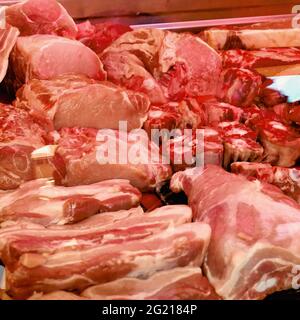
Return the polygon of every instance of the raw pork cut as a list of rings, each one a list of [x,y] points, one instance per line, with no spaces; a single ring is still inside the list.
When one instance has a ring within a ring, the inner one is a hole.
[[[77,34],[77,28],[75,23],[72,18],[67,12],[62,5],[55,0],[29,0],[6,7],[6,22],[9,24],[18,28],[22,36],[25,36],[37,34],[50,34],[57,35],[74,39]]]
[[[82,75],[64,75],[52,80],[40,80],[34,79],[30,81],[18,90],[15,105],[28,110],[33,116],[43,119],[43,123],[49,123],[50,130],[51,128],[59,129],[65,127],[84,127],[100,129],[104,128],[111,129],[119,129],[119,121],[127,121],[127,126],[128,130],[141,128],[147,116],[147,112],[150,104],[149,99],[141,93],[125,90],[109,82],[90,79]]]
[[[147,94],[151,102],[151,103],[159,105],[168,102],[165,96],[162,88],[149,72],[146,69],[142,61],[138,57],[131,53],[127,52],[108,52],[101,56],[101,58],[108,76],[108,80],[132,90],[133,90]]]
[[[217,83],[221,69],[222,61],[218,53],[200,39],[190,34],[172,32],[155,29],[138,29],[124,34],[114,42],[104,51],[104,55],[113,52],[117,52],[121,53],[125,52],[133,54],[142,62],[145,68],[164,89],[165,96],[171,100],[181,100],[187,96],[211,95],[215,95],[217,87]],[[137,69],[133,65],[132,70]],[[108,71],[108,77],[110,77],[109,70]],[[139,72],[138,76],[142,75]]]
[[[27,112],[13,107],[9,105],[0,104],[0,189],[8,190],[17,188],[22,182],[34,179],[33,165],[31,159],[31,153],[32,151],[45,145],[46,141],[45,142],[46,132],[37,124],[33,120]]]
[[[288,168],[273,166],[269,165],[271,164],[260,163],[236,162],[231,164],[231,172],[244,175],[249,178],[255,178],[261,181],[269,183],[274,185],[280,188],[284,193],[293,198],[300,204],[300,168]]]
[[[292,199],[285,195],[277,188],[269,184],[249,180],[245,177],[229,173],[216,166],[209,166],[205,169],[196,168],[177,173],[173,177],[171,184],[174,191],[179,191],[183,189],[188,196],[189,204],[193,211],[194,220],[208,223],[212,230],[212,235],[204,265],[205,274],[219,295],[226,299],[262,299],[273,292],[292,288],[295,268],[300,265],[300,247],[299,242],[300,220],[300,206]]]
[[[90,48],[98,54],[101,54],[109,45],[123,34],[129,31],[132,31],[132,28],[126,25],[119,24],[115,23],[107,22],[95,24],[91,24],[90,21],[86,21],[77,25],[78,28],[77,39]]]
[[[172,270],[157,272],[148,279],[143,280],[139,279],[123,278],[104,284],[91,287],[82,292],[80,296],[66,291],[57,291],[46,294],[37,293],[28,299],[33,300],[219,300],[220,298],[215,292],[213,288],[202,274],[200,268],[186,267],[181,268],[176,268]]]
[[[90,49],[78,41],[52,35],[34,35],[26,37],[19,37],[11,55],[11,67],[16,79],[15,84],[16,88],[32,79],[38,79],[45,80],[54,78],[60,75],[73,73],[82,74],[94,79],[101,80],[105,79],[106,75],[101,62],[97,55]]]
[[[5,228],[0,234],[0,258],[8,268],[18,262],[23,254],[37,254],[48,255],[64,251],[73,250],[79,250],[111,244],[119,244],[135,240],[141,240],[147,237],[163,231],[171,227],[191,222],[192,216],[191,209],[187,206],[166,206],[155,210],[146,214],[134,214],[113,224],[98,225],[89,225],[89,227],[78,229],[76,225],[72,229],[72,225],[67,228],[46,229],[34,228],[26,230],[17,229],[15,230]]]
[[[1,83],[6,74],[8,68],[9,56],[17,40],[19,33],[18,29],[15,28],[7,25],[6,29],[0,29],[0,63],[1,67],[0,68],[0,81]]]
[[[88,288],[81,293],[81,297],[88,298],[94,300],[218,300],[220,299],[205,277],[203,276],[200,268],[185,267],[183,268],[176,268],[172,270],[158,272],[148,279],[144,280],[138,279],[123,278],[115,281]]]
[[[60,252],[45,256],[38,254],[25,253],[14,267],[6,270],[6,281],[8,294],[16,298],[27,298],[35,292],[49,292],[57,290],[76,290],[81,291],[90,286],[115,280],[123,277],[138,278],[142,279],[150,277],[156,272],[185,266],[198,267],[202,264],[210,240],[210,228],[207,224],[199,223],[190,223],[171,228],[141,240],[95,247],[79,250],[72,250]]]
[[[299,36],[300,32],[299,28],[292,28],[292,19],[286,19],[273,22],[261,23],[243,26],[231,26],[211,28],[201,33],[201,37],[212,47],[218,50],[222,49],[226,50],[231,49],[246,49],[250,50],[264,48],[289,47],[299,47],[300,43]]]
[[[109,180],[85,186],[70,187],[54,186],[53,181],[49,181],[45,179],[40,179],[28,182],[24,184],[17,190],[0,194],[0,221],[12,220],[16,221],[21,219],[44,225],[57,224],[65,224],[78,222],[90,216],[100,212],[113,211],[130,208],[138,205],[141,196],[138,190],[130,185],[128,181],[124,180]]]
[[[60,129],[60,137],[56,154],[64,159],[66,174],[63,183],[70,186],[94,183],[100,181],[114,178],[129,179],[132,185],[144,191],[152,189],[157,185],[171,177],[172,172],[170,167],[160,155],[158,146],[152,141],[148,137],[144,130],[138,130],[128,133],[124,131],[108,130],[104,129],[100,130],[80,128]]]

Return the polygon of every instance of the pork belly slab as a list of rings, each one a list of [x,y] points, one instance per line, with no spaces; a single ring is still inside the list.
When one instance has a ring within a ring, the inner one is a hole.
[[[149,140],[147,133],[143,130],[137,130],[133,131],[128,134],[124,131],[109,130],[107,129],[99,130],[83,128],[61,129],[56,154],[64,160],[66,174],[63,180],[64,185],[72,186],[93,183],[113,178],[125,179],[129,180],[132,185],[143,191],[151,190],[157,185],[170,178],[172,174],[171,166],[166,163],[160,155],[159,148],[154,142]]]
[[[77,34],[77,27],[75,23],[64,7],[55,0],[29,0],[6,7],[5,12],[6,22],[9,24],[18,28],[22,36],[34,35],[35,34],[51,34],[71,38],[75,38]]]
[[[205,273],[209,281],[214,287],[217,293],[225,299],[261,299],[274,292],[292,288],[293,282],[293,268],[300,264],[300,248],[299,241],[300,219],[300,206],[292,199],[286,196],[277,188],[269,184],[248,180],[244,177],[228,173],[219,167],[210,165],[206,169],[196,168],[177,173],[172,177],[172,187],[174,191],[184,190],[188,197],[193,213],[194,220],[208,223],[212,230],[211,240],[204,264]]]
[[[73,73],[78,74],[82,74],[94,79],[103,80],[107,77],[101,62],[97,55],[90,49],[78,41],[52,35],[34,35],[25,37],[19,37],[13,50],[10,59],[11,68],[15,77],[15,89],[32,79],[40,79],[45,80],[54,78],[60,75]]]
[[[119,121],[127,121],[127,128],[130,130],[142,127],[143,123],[146,119],[150,103],[148,97],[141,93],[123,89],[109,82],[90,79],[83,75],[64,75],[51,80],[40,80],[34,79],[30,81],[18,90],[15,105],[28,110],[30,114],[43,120],[43,122],[47,123],[50,129],[60,129],[64,127],[83,127],[100,129],[104,128],[111,129],[119,129]]]
[[[141,197],[141,193],[126,180],[112,180],[104,181],[89,185],[72,187],[54,186],[53,182],[46,179],[33,180],[22,185],[17,190],[0,194],[0,222],[10,220],[14,221],[23,220],[41,224],[46,226],[52,224],[65,224],[78,222],[90,216],[100,212],[113,211],[131,208],[138,205]]]
[[[200,267],[202,263],[209,243],[210,233],[210,228],[207,224],[199,223],[188,223],[170,228],[164,231],[139,240],[80,249],[58,252],[48,255],[29,253],[23,254],[16,264],[6,269],[6,286],[8,293],[15,298],[27,298],[35,292],[48,292],[60,290],[76,290],[81,291],[90,286],[108,282],[124,277],[144,279],[152,276],[155,272],[187,266]]]
[[[90,287],[82,292],[80,296],[64,291],[58,291],[47,294],[42,294],[36,293],[29,300],[83,300],[87,299],[92,300],[219,300],[220,298],[215,292],[212,286],[208,283],[207,279],[203,276],[200,268],[190,267],[185,267],[181,268],[176,268],[172,270],[158,272],[147,279],[135,279],[127,277],[100,285]]]
[[[35,254],[48,255],[59,252],[71,250],[77,250],[111,244],[119,244],[134,240],[142,239],[171,227],[191,222],[192,216],[191,209],[187,206],[166,206],[155,210],[146,214],[138,214],[138,209],[131,209],[132,214],[126,219],[122,219],[112,224],[98,224],[94,225],[90,224],[85,228],[78,229],[78,227],[58,228],[46,229],[37,228],[33,226],[26,230],[14,228],[4,228],[0,233],[0,258],[8,268],[18,262],[22,255],[30,253]]]

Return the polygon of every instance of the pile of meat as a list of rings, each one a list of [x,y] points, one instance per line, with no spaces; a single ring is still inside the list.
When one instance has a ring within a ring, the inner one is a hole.
[[[300,159],[300,103],[287,103],[287,98],[268,88],[270,75],[295,73],[300,64],[300,29],[291,29],[290,20],[270,25],[207,29],[199,34],[179,33],[164,30],[128,27],[108,22],[96,25],[87,22],[76,24],[65,9],[54,0],[28,0],[5,8],[6,28],[0,31],[0,71],[1,89],[11,96],[0,104],[0,260],[5,269],[0,299],[80,300],[95,299],[262,299],[274,292],[294,288],[300,259],[300,170],[297,166]],[[165,193],[171,193],[174,197],[183,190],[188,201],[172,205]],[[176,134],[171,136],[161,135],[154,141],[153,132],[167,132],[175,129]],[[186,154],[181,145],[190,145],[191,154]],[[107,154],[113,155],[115,162],[107,161]],[[114,147],[107,147],[107,136]],[[155,160],[149,158],[150,153],[156,155]]]

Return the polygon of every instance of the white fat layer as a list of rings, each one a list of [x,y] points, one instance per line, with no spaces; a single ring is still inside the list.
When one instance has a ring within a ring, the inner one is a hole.
[[[277,279],[275,278],[270,278],[268,279],[261,279],[260,282],[257,283],[254,288],[257,292],[261,293],[266,291],[271,288],[275,286],[277,282]]]

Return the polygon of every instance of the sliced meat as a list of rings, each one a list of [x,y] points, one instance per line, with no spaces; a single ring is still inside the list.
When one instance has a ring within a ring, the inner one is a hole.
[[[50,128],[59,129],[65,127],[84,127],[100,129],[104,128],[111,129],[119,129],[119,125],[120,121],[127,121],[127,126],[128,130],[141,128],[147,116],[148,109],[150,104],[149,99],[143,94],[123,89],[109,82],[92,80],[82,75],[64,75],[52,80],[40,80],[34,79],[30,81],[18,90],[15,105],[28,110],[33,116],[46,120],[42,122],[48,123]]]
[[[27,36],[37,34],[49,34],[67,37],[73,39],[77,36],[77,28],[75,23],[72,18],[67,12],[64,7],[55,0],[28,0],[6,7],[6,22],[11,25],[18,28],[22,36]]]
[[[85,186],[71,187],[54,186],[53,183],[45,179],[31,181],[24,184],[18,189],[12,192],[7,192],[1,195],[0,222],[8,220],[25,220],[43,225],[75,223],[100,212],[113,211],[131,208],[138,205],[141,197],[141,195],[138,190],[130,185],[128,181],[124,180],[109,180]]]
[[[6,29],[0,29],[0,60],[1,64],[0,73],[0,81],[1,83],[6,74],[8,67],[9,60],[9,56],[17,40],[19,33],[18,29],[15,28],[7,25]]]
[[[102,80],[106,78],[106,74],[103,69],[102,63],[96,54],[90,49],[82,44],[81,42],[61,37],[50,35],[35,35],[26,37],[19,37],[12,53],[11,58],[11,66],[16,79],[15,84],[16,88],[32,79],[36,79],[45,80],[54,78],[61,75],[73,73],[78,74],[82,74],[94,79]]]
[[[209,166],[205,169],[196,168],[177,173],[173,177],[171,184],[174,191],[184,190],[188,197],[190,206],[192,207],[194,220],[208,223],[212,229],[212,236],[204,266],[205,274],[219,295],[226,299],[262,299],[273,292],[292,288],[293,282],[293,268],[299,265],[300,261],[299,233],[300,227],[300,206],[293,200],[285,195],[277,188],[271,185],[257,181],[250,181],[245,177],[229,173],[217,166]]]
[[[250,179],[255,179],[272,184],[280,188],[282,192],[289,196],[293,198],[300,204],[300,168],[287,168],[275,166],[271,166],[270,164],[262,163],[237,162],[231,164],[231,172],[243,175]]]
[[[73,251],[73,250],[55,253],[46,257],[42,255],[28,253],[23,255],[13,269],[7,269],[7,291],[13,298],[27,298],[35,292],[49,292],[57,290],[84,290],[89,286],[109,282],[126,276],[132,278],[148,278],[158,271],[173,269],[177,267],[192,266],[199,267],[202,263],[208,246],[210,235],[210,229],[208,225],[200,223],[189,223],[167,230],[140,240]]]
[[[140,279],[123,278],[115,281],[104,284],[91,287],[81,293],[81,297],[82,297],[94,300],[218,300],[220,299],[206,278],[203,276],[200,268],[183,267],[171,270],[158,272],[149,278],[144,280]]]
[[[0,104],[0,189],[8,190],[17,188],[22,183],[29,180],[34,179],[33,165],[31,159],[31,153],[32,151],[45,145],[46,132],[36,123],[33,120],[26,111],[14,108],[9,105]]]
[[[66,175],[63,183],[69,186],[88,184],[113,178],[118,178],[130,180],[133,185],[144,191],[152,189],[157,185],[171,177],[172,172],[170,167],[161,156],[157,145],[148,138],[147,133],[143,130],[138,130],[128,133],[124,131],[85,129],[74,128],[60,130],[60,137],[56,154],[63,158],[66,166]]]

